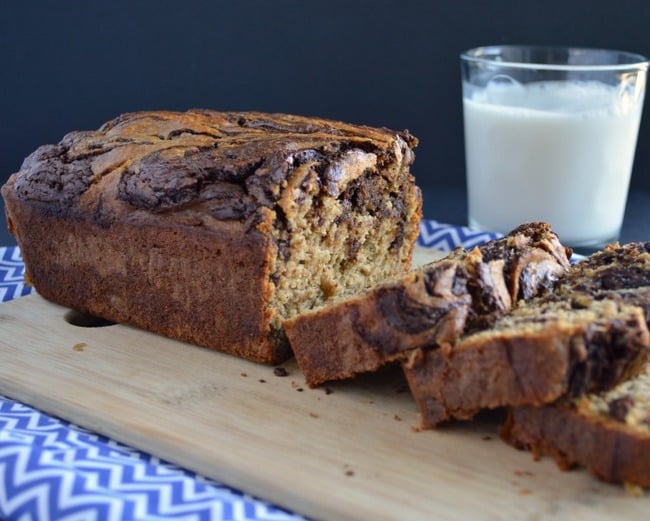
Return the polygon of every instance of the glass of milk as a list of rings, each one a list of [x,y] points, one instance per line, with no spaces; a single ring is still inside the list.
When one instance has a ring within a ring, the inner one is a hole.
[[[619,51],[575,48],[522,46],[492,46],[473,49],[461,54],[469,225],[475,228],[506,233],[521,223],[539,220],[549,222],[565,244],[583,251],[594,250],[618,239],[623,219],[642,110],[648,62],[643,56]]]

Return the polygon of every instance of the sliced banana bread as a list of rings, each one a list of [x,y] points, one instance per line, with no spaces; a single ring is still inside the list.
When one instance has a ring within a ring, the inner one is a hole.
[[[285,321],[284,326],[298,363],[309,386],[315,386],[327,381],[348,378],[360,373],[374,370],[400,356],[405,352],[422,346],[452,343],[465,332],[487,327],[509,310],[517,300],[531,298],[542,289],[552,286],[556,280],[569,266],[570,251],[561,245],[556,235],[546,223],[531,223],[520,226],[506,236],[468,251],[457,249],[447,257],[349,298],[337,299],[322,308],[302,313]]]
[[[511,405],[550,403],[562,396],[577,396],[585,392],[609,388],[631,374],[648,353],[650,337],[641,309],[615,300],[587,300],[582,296],[579,300],[534,300],[522,303],[509,314],[498,320],[492,328],[464,336],[455,343],[416,350],[403,362],[403,369],[420,412],[422,427],[431,428],[448,419],[471,419],[479,410]]]
[[[650,487],[650,372],[650,362],[646,362],[640,373],[623,381],[611,390],[583,394],[575,398],[563,398],[555,403],[542,406],[526,406],[511,408],[501,436],[509,443],[519,448],[533,450],[536,458],[545,453],[553,456],[561,468],[568,469],[577,466],[585,466],[592,474],[605,481]],[[638,306],[645,313],[646,321],[650,321],[650,242],[638,242],[621,245],[611,245],[576,264],[559,279],[555,291],[556,296],[572,295],[576,298],[610,299]]]

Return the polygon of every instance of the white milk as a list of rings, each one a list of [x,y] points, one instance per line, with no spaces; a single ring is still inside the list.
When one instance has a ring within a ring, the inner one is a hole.
[[[548,221],[558,233],[563,242],[570,245],[584,245],[612,240],[618,236],[623,218],[641,113],[642,103],[620,103],[615,88],[599,83],[542,82],[528,85],[512,84],[491,85],[464,100],[464,111],[469,213],[470,225],[478,228],[506,232],[521,223],[536,220]]]

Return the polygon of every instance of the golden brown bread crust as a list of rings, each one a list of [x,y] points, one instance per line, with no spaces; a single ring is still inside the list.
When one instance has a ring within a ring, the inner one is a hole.
[[[491,409],[508,405],[538,405],[552,402],[562,396],[574,396],[611,387],[635,371],[650,350],[650,338],[643,314],[639,308],[612,301],[593,301],[576,305],[567,301],[526,302],[496,323],[492,329],[465,336],[455,344],[435,349],[415,350],[403,364],[404,372],[420,412],[422,427],[431,428],[448,419],[471,419],[480,409]]]
[[[528,406],[511,409],[501,431],[502,439],[519,449],[532,450],[536,459],[545,454],[552,456],[562,470],[568,470],[577,466],[586,467],[591,474],[604,481],[614,483],[623,483],[645,487],[650,487],[650,433],[637,430],[611,420],[579,412],[575,407],[546,405],[541,407]]]
[[[192,110],[184,113],[152,112],[124,114],[95,131],[69,133],[57,145],[45,145],[30,155],[2,189],[9,226],[23,252],[28,278],[45,298],[110,320],[133,324],[168,336],[264,362],[277,363],[290,355],[281,327],[281,320],[341,293],[407,270],[421,217],[421,196],[409,171],[417,141],[411,134],[298,116]]]
[[[445,258],[413,271],[397,279],[379,285],[361,294],[314,311],[304,313],[285,321],[285,330],[307,383],[312,387],[327,381],[348,378],[363,372],[371,371],[413,349],[424,346],[453,342],[466,331],[489,326],[518,300],[531,298],[543,288],[551,285],[569,266],[569,253],[560,243],[556,235],[546,223],[530,223],[517,228],[505,237],[469,251],[458,249]]]

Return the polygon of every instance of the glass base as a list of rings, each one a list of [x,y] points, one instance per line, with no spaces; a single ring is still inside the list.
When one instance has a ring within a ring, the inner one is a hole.
[[[619,239],[619,235],[603,239],[580,241],[564,241],[560,235],[560,240],[563,245],[571,248],[575,254],[583,256],[588,256],[602,249],[607,245],[617,243]],[[483,225],[470,216],[468,219],[468,225],[471,229],[492,232],[503,233],[505,234],[512,230],[497,230]]]
[[[618,236],[602,241],[598,241],[585,243],[573,244],[562,242],[567,246],[568,246],[573,250],[574,254],[576,254],[584,256],[588,256],[602,249],[606,246],[610,244],[616,244],[618,241]]]

